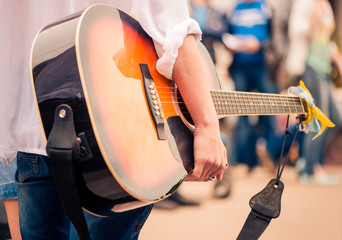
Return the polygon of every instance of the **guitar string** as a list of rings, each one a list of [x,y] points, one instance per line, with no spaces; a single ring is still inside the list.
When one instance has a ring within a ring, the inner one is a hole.
[[[299,100],[299,97],[295,96],[288,95],[274,94],[265,93],[253,92],[241,92],[233,91],[219,92],[215,92],[218,90],[210,90],[213,96],[218,97],[237,97],[237,98],[241,97],[258,98],[266,99],[268,100],[271,96],[274,100],[278,101],[281,100]],[[163,93],[170,94],[170,91],[163,91],[165,89],[170,90],[175,90],[178,88],[172,87],[158,87],[157,90],[158,93]],[[162,89],[164,89],[163,90],[159,90]]]
[[[217,109],[223,111],[223,113],[230,113],[238,115],[239,114],[234,112],[238,112],[243,113],[246,111],[249,113],[259,114],[260,116],[260,113],[268,115],[273,115],[273,113],[281,114],[296,113],[304,113],[304,112],[299,104],[290,104],[284,107],[283,105],[278,105],[262,104],[264,105],[259,104],[255,104],[251,105],[247,104],[236,104],[222,103],[220,104],[214,103]],[[185,110],[186,106],[181,106],[186,104],[182,101],[161,101],[161,104],[165,106],[165,105],[169,104],[170,105],[178,105],[180,109]],[[279,108],[283,108],[284,109],[279,109]]]
[[[274,105],[256,104],[251,105],[249,104],[242,104],[224,103],[215,103],[213,104],[219,107],[228,107],[228,109],[233,105],[237,107],[250,107],[252,106],[253,108],[258,107],[262,107],[260,106],[273,108],[280,107],[284,107],[284,105]],[[162,100],[161,103],[164,104],[185,104],[184,101],[168,101]],[[292,105],[287,105],[287,107],[301,107],[301,105],[299,104],[290,104]]]
[[[211,90],[212,96],[215,97],[224,97],[222,98],[229,97],[227,98],[232,97],[237,98],[242,97],[246,97],[254,99],[261,99],[272,100],[278,102],[283,102],[283,100],[292,100],[299,101],[299,97],[289,95],[285,95],[271,94],[266,93],[240,92],[229,91],[225,92],[216,92],[213,90]],[[162,93],[170,94],[170,91],[160,91],[159,89],[163,88],[164,89],[175,89],[177,88],[165,87],[158,87],[157,91],[159,94]],[[274,99],[269,99],[272,97]]]
[[[289,95],[285,95],[251,92],[244,92],[226,91],[222,92],[219,90],[211,90],[212,95],[212,99],[217,109],[218,114],[223,115],[243,115],[247,113],[243,111],[247,111],[248,115],[276,115],[293,113],[295,114],[304,113],[302,106],[302,103],[299,97]],[[158,86],[157,89],[158,95],[165,97],[164,95],[167,94],[166,97],[170,97],[170,91],[162,91],[166,89],[169,90],[176,90],[176,87],[164,87]],[[176,104],[180,105],[185,103],[182,101],[173,101],[169,102],[165,101],[161,101],[162,104]],[[185,111],[186,107],[179,106],[180,111]],[[300,110],[296,109],[300,107]]]
[[[278,108],[285,108],[290,109],[293,107],[301,107],[301,102],[299,101],[286,104],[287,105],[282,104],[280,104],[284,102],[274,103],[275,104],[267,103],[258,103],[260,102],[254,103],[256,102],[250,103],[246,103],[232,104],[234,103],[233,100],[222,102],[217,102],[217,100],[213,99],[213,101],[216,106],[226,107],[230,108],[228,107],[232,105],[237,105],[241,107],[254,107],[252,108],[261,107],[270,107],[275,109]],[[170,101],[162,100],[161,103],[166,104],[184,104],[184,101]],[[241,101],[239,98],[238,101]]]
[[[213,101],[217,104],[226,104],[230,103],[226,101],[246,101],[245,99],[241,99],[247,97],[249,102],[249,104],[238,104],[241,105],[245,105],[247,106],[256,104],[276,106],[296,106],[301,102],[299,97],[293,97],[281,96],[277,98],[271,99],[270,99],[268,95],[254,95],[258,98],[253,97],[255,96],[250,97],[245,95],[243,96],[228,96],[224,95],[218,96],[212,95]],[[168,92],[158,91],[158,95],[168,95],[165,97],[170,97],[170,92]],[[219,98],[221,99],[216,99]],[[222,101],[224,102],[219,102]]]
[[[253,109],[247,109],[246,106],[241,106],[226,106],[226,108],[222,109],[218,108],[217,111],[218,115],[269,115],[276,115],[297,114],[301,114],[305,112],[300,110],[295,109],[287,111],[283,110],[271,110],[266,112],[265,110],[259,110],[255,108]],[[184,104],[184,102],[168,102],[162,101],[162,105],[168,104],[171,105],[180,104]],[[178,106],[179,109],[183,112],[187,112],[187,110],[186,106]],[[164,113],[168,113],[168,111],[163,110]],[[262,105],[254,105],[258,107]],[[292,106],[296,106],[298,105],[294,105]],[[242,107],[243,110],[241,110]]]
[[[215,95],[220,96],[234,95],[237,97],[241,96],[242,95],[243,97],[248,96],[257,96],[270,97],[274,97],[278,99],[280,98],[291,99],[297,100],[300,97],[290,95],[278,94],[269,93],[251,92],[230,91],[219,90],[208,90]],[[164,92],[165,91],[160,91],[160,89],[175,90],[179,89],[176,87],[165,87],[159,86],[156,88],[158,92],[161,92],[170,94],[170,91]]]
[[[257,102],[258,103],[262,101],[262,100],[266,100],[266,103],[263,104],[267,105],[269,104],[272,105],[283,106],[284,104],[292,106],[293,105],[298,105],[295,103],[301,103],[300,98],[298,97],[290,97],[282,96],[276,99],[272,99],[273,101],[271,102],[268,96],[258,97],[262,95],[254,95],[257,96],[257,99],[254,98],[250,99],[250,104],[246,104],[245,105],[250,105],[251,103]],[[223,104],[228,103],[227,100],[240,100],[238,101],[245,100],[240,98],[243,97],[249,97],[247,96],[224,96],[226,95],[219,96],[217,96],[213,95],[212,97],[214,102],[218,104]],[[158,95],[162,95],[168,97],[170,96],[170,92],[168,92],[158,91]],[[216,99],[214,98],[221,97],[223,96],[223,98],[219,99]],[[225,101],[227,102],[220,102],[220,100]],[[224,98],[227,97],[228,97],[228,99]],[[245,104],[241,104],[242,105],[244,105]],[[285,102],[283,101],[286,100]]]

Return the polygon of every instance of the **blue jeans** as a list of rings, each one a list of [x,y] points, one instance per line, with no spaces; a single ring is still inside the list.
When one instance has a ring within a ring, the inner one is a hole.
[[[16,170],[16,158],[15,160],[7,165],[7,167],[0,163],[0,199],[6,200],[13,199],[17,199],[18,195],[17,193],[17,189],[16,185],[14,181],[14,177]]]
[[[19,152],[17,156],[17,162],[16,183],[18,187],[20,227],[20,229],[23,240],[56,239],[56,240],[71,239],[79,239],[76,232],[67,216],[64,212],[57,192],[52,173],[47,157],[39,155],[25,153]],[[109,217],[98,217],[84,211],[85,216],[90,234],[92,240],[118,239],[119,240],[138,239],[140,231],[152,208],[152,204],[148,206],[125,212],[115,214]]]
[[[336,126],[335,128],[327,128],[323,134],[313,141],[312,138],[317,134],[315,133],[305,134],[303,138],[303,156],[305,163],[304,168],[301,173],[302,174],[312,175],[314,172],[314,167],[318,164],[323,162],[325,144],[332,133],[341,126],[341,115],[333,97],[331,85],[331,81],[329,76],[321,74],[317,72],[313,69],[311,67],[307,66],[303,77],[303,81],[314,99],[316,104],[322,111]]]
[[[272,137],[275,127],[275,120],[273,116],[260,116],[256,125],[251,125],[247,116],[240,116],[238,122],[238,123],[234,131],[232,142],[233,142],[232,149],[232,156],[236,157],[236,160],[232,159],[236,163],[246,163],[250,168],[254,167],[258,163],[255,151],[256,143],[258,138],[262,137],[266,139]],[[254,91],[265,93],[276,93],[277,89],[273,83],[271,82],[267,71],[263,64],[250,66],[245,66],[234,63],[229,67],[230,74],[235,84],[235,90],[238,91],[250,92]]]

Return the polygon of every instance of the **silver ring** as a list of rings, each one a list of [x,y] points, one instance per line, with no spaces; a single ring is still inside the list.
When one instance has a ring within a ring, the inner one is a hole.
[[[208,180],[212,181],[216,180],[216,176],[214,177],[210,177],[209,175]]]

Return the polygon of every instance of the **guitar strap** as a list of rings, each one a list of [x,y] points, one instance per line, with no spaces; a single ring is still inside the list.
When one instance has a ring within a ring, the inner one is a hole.
[[[272,218],[276,218],[280,215],[281,203],[281,197],[284,189],[284,185],[281,181],[277,182],[277,179],[272,179],[263,190],[251,198],[249,203],[252,209],[247,218],[237,239],[238,240],[257,240],[262,234],[265,230],[269,224]]]
[[[299,119],[300,121],[298,125],[289,150],[286,159],[284,160],[283,156],[286,139],[287,135],[292,134],[288,127],[289,123],[289,117],[288,115],[287,122],[283,142],[277,174],[276,178],[271,180],[262,191],[257,194],[251,198],[249,203],[251,210],[236,240],[257,240],[262,234],[268,226],[272,218],[276,218],[280,215],[281,205],[281,198],[284,188],[284,184],[279,180],[282,174],[285,166],[289,158],[290,152],[294,144],[297,135],[299,130],[299,126],[301,126],[302,119]]]
[[[76,162],[79,158],[80,154],[80,148],[75,131],[72,109],[67,104],[62,104],[56,108],[53,126],[47,142],[47,153],[49,157],[58,193],[65,211],[67,215],[73,224],[81,240],[90,240],[89,232],[83,212],[80,197],[79,199],[78,187],[80,183],[77,180],[77,167]]]

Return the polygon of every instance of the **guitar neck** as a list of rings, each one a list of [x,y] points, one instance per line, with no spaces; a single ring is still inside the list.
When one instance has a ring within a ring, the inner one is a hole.
[[[254,115],[273,115],[302,114],[306,113],[303,101],[300,97],[294,96],[274,94],[243,92],[233,91],[211,90],[211,94],[216,110],[219,117],[231,116]]]

